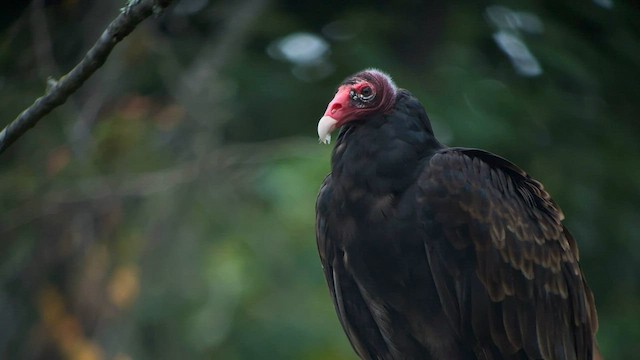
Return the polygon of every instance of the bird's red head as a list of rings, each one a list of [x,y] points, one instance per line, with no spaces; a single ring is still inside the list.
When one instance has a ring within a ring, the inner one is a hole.
[[[386,113],[390,111],[395,103],[397,88],[390,76],[376,69],[367,69],[356,74],[346,79],[339,87],[336,94],[333,99],[329,104],[323,116],[318,124],[318,133],[321,142],[330,143],[331,132],[350,121],[360,119],[375,113]]]

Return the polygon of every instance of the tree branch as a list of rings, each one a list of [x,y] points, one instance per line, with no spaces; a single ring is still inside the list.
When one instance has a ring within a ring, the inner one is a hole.
[[[160,11],[167,7],[173,0],[130,0],[128,5],[111,23],[81,61],[67,74],[63,76],[57,81],[51,81],[45,95],[37,99],[30,107],[25,110],[12,122],[0,132],[0,154],[29,129],[34,126],[37,122],[54,109],[64,103],[70,95],[74,93],[96,70],[102,66],[116,44],[133,31],[138,24],[151,15]]]

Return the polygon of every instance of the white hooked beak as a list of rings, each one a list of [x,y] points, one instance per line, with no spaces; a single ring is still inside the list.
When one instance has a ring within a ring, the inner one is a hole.
[[[335,129],[338,121],[333,118],[329,116],[325,115],[320,120],[318,124],[318,128],[317,129],[320,143],[329,144],[331,139],[331,134]]]

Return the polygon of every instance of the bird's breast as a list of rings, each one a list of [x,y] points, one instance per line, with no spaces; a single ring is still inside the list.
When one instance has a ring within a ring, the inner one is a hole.
[[[392,275],[400,279],[398,283],[406,283],[411,267],[420,267],[425,265],[424,247],[421,242],[421,230],[416,226],[417,222],[416,206],[414,206],[415,198],[410,190],[400,194],[392,193],[373,193],[360,188],[350,188],[334,192],[334,204],[331,208],[335,211],[330,220],[329,228],[333,236],[352,260],[350,266],[356,271],[371,274],[380,280]],[[378,273],[383,271],[394,268],[394,272]]]

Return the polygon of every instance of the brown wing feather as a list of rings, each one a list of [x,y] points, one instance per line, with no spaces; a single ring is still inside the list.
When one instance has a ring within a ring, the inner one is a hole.
[[[332,240],[325,216],[330,213],[327,201],[331,196],[331,175],[327,175],[321,187],[316,204],[316,236],[319,253],[325,277],[340,323],[352,346],[361,359],[367,360],[372,359],[388,359],[392,358],[366,302],[357,284],[344,266],[344,254],[336,242]]]
[[[462,337],[466,337],[479,358],[550,359],[591,359],[597,322],[592,294],[584,281],[578,262],[578,251],[574,240],[562,224],[563,215],[540,183],[506,160],[480,150],[466,149],[447,149],[433,156],[420,180],[421,194],[419,199],[427,234],[434,234],[425,243],[431,269],[445,313]]]

